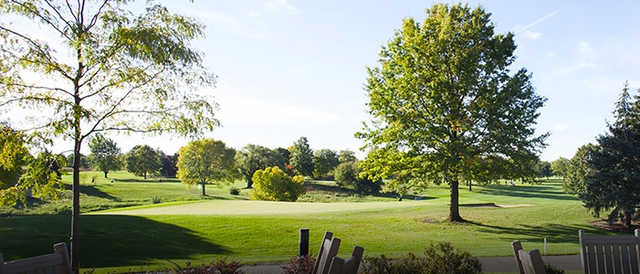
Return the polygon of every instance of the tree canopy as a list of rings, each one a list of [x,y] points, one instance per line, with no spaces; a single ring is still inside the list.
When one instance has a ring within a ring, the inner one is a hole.
[[[50,135],[63,136],[73,141],[74,158],[71,257],[73,271],[77,273],[79,268],[78,236],[79,200],[79,156],[83,142],[94,133],[109,131],[155,133],[173,132],[186,136],[197,136],[218,126],[218,121],[214,116],[215,104],[203,89],[213,86],[215,78],[203,65],[203,54],[191,47],[191,41],[203,37],[203,26],[190,17],[176,14],[154,1],[146,1],[141,9],[133,9],[133,1],[76,1],[0,0],[0,108],[38,109],[37,114],[27,121],[34,121],[30,128]],[[21,28],[25,23],[34,27]],[[12,20],[21,24],[11,24]]]
[[[306,137],[301,137],[293,144],[290,154],[290,163],[294,170],[299,174],[306,176],[312,176],[314,168],[313,157],[313,152],[310,147],[308,141]]]
[[[314,170],[313,174],[315,178],[319,178],[327,176],[328,174],[336,168],[339,163],[338,155],[335,151],[328,149],[321,149],[314,152],[314,156],[313,160]]]
[[[363,163],[364,171],[369,177],[382,178],[394,176],[438,182],[445,181],[450,185],[451,197],[449,219],[453,221],[462,221],[458,208],[458,183],[464,174],[465,160],[479,157],[504,156],[515,165],[526,160],[535,159],[547,135],[536,136],[534,127],[545,99],[536,93],[530,81],[531,74],[524,68],[512,72],[509,67],[517,58],[513,55],[516,48],[512,33],[496,34],[489,14],[481,8],[472,9],[465,5],[437,4],[426,10],[426,17],[421,24],[411,18],[405,19],[400,28],[379,54],[379,66],[369,68],[365,87],[369,100],[367,104],[371,120],[356,136],[365,140],[368,150],[375,153],[375,157],[367,157]]]
[[[161,171],[162,165],[160,154],[154,149],[147,145],[135,145],[125,156],[126,170],[138,176],[142,176],[145,180],[151,175],[156,175]]]
[[[206,195],[205,185],[211,183],[222,181],[232,182],[237,176],[234,158],[235,156],[235,149],[226,147],[224,142],[211,139],[202,139],[200,140],[192,141],[187,145],[181,148],[178,153],[178,167],[177,178],[183,183],[188,185],[197,184],[201,184],[202,188],[202,196]]]
[[[90,139],[89,140],[89,146],[91,153],[89,156],[89,161],[93,167],[103,172],[105,178],[107,178],[108,172],[112,170],[117,170],[122,166],[121,159],[121,153],[119,148],[114,140],[105,137],[101,134],[97,134]]]

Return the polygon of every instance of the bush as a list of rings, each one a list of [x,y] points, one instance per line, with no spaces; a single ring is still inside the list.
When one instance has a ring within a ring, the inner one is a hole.
[[[255,172],[252,178],[254,185],[254,190],[252,193],[252,198],[259,200],[282,201],[296,201],[300,195],[304,194],[305,191],[304,186],[304,177],[298,176],[290,177],[279,168],[277,167],[271,167],[263,170],[259,170]]]
[[[381,181],[373,181],[367,178],[360,178],[359,176],[360,170],[356,161],[339,164],[336,168],[334,172],[334,177],[337,184],[341,186],[349,186],[353,187],[356,192],[361,194],[368,193],[374,194],[380,192],[382,183]]]
[[[565,272],[564,270],[560,270],[555,268],[551,265],[549,264],[545,264],[544,267],[545,273],[548,274],[564,274]]]
[[[418,257],[411,253],[404,257],[394,260],[389,259],[383,255],[379,257],[366,257],[362,267],[362,273],[369,274],[400,274],[423,273],[427,274],[448,273],[456,274],[481,273],[481,265],[478,259],[473,257],[467,252],[461,252],[453,248],[449,243],[443,242],[426,249],[424,253],[424,257]]]
[[[230,194],[233,195],[238,195],[240,194],[240,190],[239,189],[235,187],[231,187],[230,190]]]
[[[315,262],[315,258],[313,258],[311,254],[307,254],[309,255],[303,257],[293,256],[290,259],[290,263],[282,267],[283,271],[282,274],[304,274],[311,273],[313,269]]]
[[[181,267],[174,263],[171,272],[175,273],[196,274],[216,273],[223,274],[240,274],[245,273],[240,269],[243,265],[238,262],[233,260],[228,262],[224,259],[220,259],[207,265],[193,266],[190,262],[186,262],[186,267]]]

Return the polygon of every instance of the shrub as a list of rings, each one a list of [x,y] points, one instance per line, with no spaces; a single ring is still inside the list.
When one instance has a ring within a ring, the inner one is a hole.
[[[361,194],[366,193],[379,193],[381,189],[382,181],[373,181],[367,178],[360,178],[359,176],[360,170],[356,161],[339,164],[336,168],[334,172],[334,177],[337,184],[341,186],[349,186],[353,187],[356,192]]]
[[[555,268],[551,265],[549,264],[545,264],[544,267],[545,273],[548,274],[564,274],[565,272],[564,270],[560,270]]]
[[[306,256],[302,257],[296,256],[291,256],[289,264],[282,267],[283,271],[282,274],[304,274],[311,273],[313,269],[315,262],[315,257],[314,259],[310,253]]]
[[[281,201],[296,201],[300,195],[304,194],[305,191],[304,186],[304,177],[298,176],[290,177],[279,168],[277,167],[271,167],[263,170],[259,170],[255,172],[252,178],[254,185],[254,190],[252,193],[252,198],[260,200]]]
[[[453,248],[449,243],[443,242],[426,249],[424,253],[424,257],[418,257],[411,253],[404,257],[394,260],[387,258],[383,255],[379,257],[366,257],[365,261],[362,265],[363,270],[362,273],[369,274],[397,274],[424,273],[428,274],[447,273],[458,274],[477,273],[481,273],[481,265],[478,259],[473,257],[467,252],[461,252]]]
[[[186,266],[181,268],[178,264],[172,263],[173,267],[170,271],[174,273],[197,274],[213,273],[226,274],[240,274],[245,273],[239,269],[243,266],[243,265],[236,261],[227,261],[223,258],[213,262],[208,265],[193,266],[190,262],[186,262]]]
[[[240,194],[240,190],[239,189],[235,187],[231,187],[230,190],[230,194],[233,195],[238,195]]]

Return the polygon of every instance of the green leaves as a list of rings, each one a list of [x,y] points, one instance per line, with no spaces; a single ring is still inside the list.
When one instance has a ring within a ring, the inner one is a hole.
[[[194,141],[179,149],[177,166],[178,168],[177,176],[180,181],[188,185],[195,184],[217,183],[222,181],[231,182],[238,177],[236,170],[234,158],[235,156],[235,149],[226,147],[223,141],[216,141],[212,139],[203,139]]]

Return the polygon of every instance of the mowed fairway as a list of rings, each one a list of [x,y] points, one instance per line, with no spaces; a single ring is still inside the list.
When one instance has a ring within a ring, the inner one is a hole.
[[[599,234],[608,233],[592,227],[589,223],[594,220],[575,198],[562,192],[560,180],[553,180],[539,185],[525,185],[509,186],[502,185],[474,186],[472,193],[465,188],[460,188],[462,204],[494,203],[505,207],[461,207],[461,213],[470,223],[451,224],[446,221],[449,199],[447,186],[433,186],[423,193],[424,199],[398,202],[392,198],[374,197],[380,201],[371,202],[365,197],[362,202],[308,203],[289,203],[244,200],[246,195],[235,200],[224,197],[214,200],[180,200],[172,202],[131,207],[89,212],[80,217],[81,265],[86,269],[96,269],[101,272],[149,269],[170,267],[169,261],[203,263],[219,258],[233,258],[245,263],[268,262],[283,262],[297,253],[299,228],[309,228],[311,232],[311,251],[315,253],[324,231],[331,231],[342,240],[340,254],[347,257],[354,245],[364,246],[366,255],[400,256],[408,252],[421,253],[424,248],[437,241],[448,241],[458,248],[470,252],[476,256],[511,256],[510,242],[517,239],[523,241],[527,249],[543,249],[544,238],[548,239],[547,254],[574,254],[578,252],[578,229]],[[40,216],[17,216],[0,218],[0,249],[8,260],[50,252],[51,243],[68,240],[69,215],[44,215]],[[122,193],[123,197],[129,195],[134,199],[153,196],[154,186],[163,187],[162,183],[138,183],[134,188],[142,193]],[[121,195],[109,188],[119,188],[117,184],[98,187],[113,196]],[[176,187],[177,194],[190,196],[195,190]],[[223,191],[210,187],[211,192],[222,195]],[[128,199],[115,197],[124,204]]]

